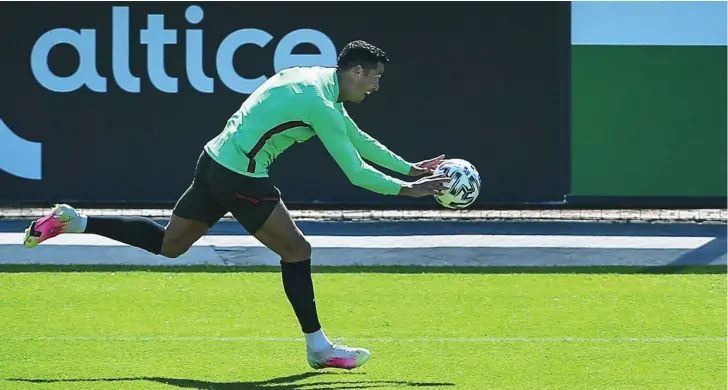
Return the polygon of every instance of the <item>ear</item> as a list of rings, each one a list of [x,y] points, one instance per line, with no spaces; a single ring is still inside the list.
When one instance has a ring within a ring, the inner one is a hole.
[[[357,65],[353,68],[353,72],[357,79],[364,77],[365,70],[364,69],[361,65]]]

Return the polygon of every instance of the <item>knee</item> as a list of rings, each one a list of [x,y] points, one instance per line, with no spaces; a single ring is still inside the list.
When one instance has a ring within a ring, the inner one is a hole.
[[[303,237],[300,238],[290,245],[285,252],[281,254],[281,258],[283,262],[298,262],[305,261],[311,259],[312,249],[311,244]]]
[[[163,241],[161,250],[159,255],[169,258],[176,258],[184,254],[188,251],[191,246],[192,245],[181,237],[177,236],[177,237],[165,234]]]

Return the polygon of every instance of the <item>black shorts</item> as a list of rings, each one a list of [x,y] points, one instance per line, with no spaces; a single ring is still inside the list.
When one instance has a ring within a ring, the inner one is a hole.
[[[275,208],[281,197],[279,189],[273,185],[268,178],[255,178],[242,175],[223,167],[215,161],[203,150],[198,160],[194,173],[192,183],[178,201],[173,211],[174,215],[182,218],[200,221],[212,226],[217,222],[228,212],[251,234],[255,234],[262,226]]]

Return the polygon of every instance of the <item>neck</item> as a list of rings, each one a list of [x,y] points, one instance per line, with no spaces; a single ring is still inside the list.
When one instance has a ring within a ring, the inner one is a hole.
[[[336,72],[336,76],[338,80],[339,88],[339,93],[337,98],[337,102],[345,102],[346,100],[346,92],[348,89],[349,84],[348,83],[346,77],[344,77],[344,72],[337,68]]]

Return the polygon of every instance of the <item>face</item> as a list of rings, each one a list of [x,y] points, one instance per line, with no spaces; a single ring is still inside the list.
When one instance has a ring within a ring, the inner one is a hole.
[[[354,69],[354,81],[351,93],[351,101],[357,103],[363,101],[367,95],[376,91],[379,89],[379,83],[384,71],[384,64],[378,63],[376,69],[365,69],[359,66]]]

